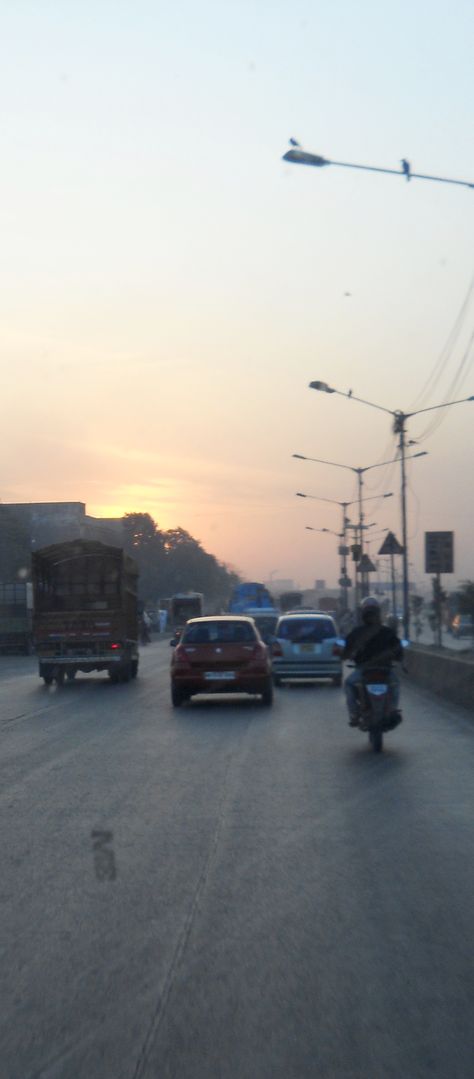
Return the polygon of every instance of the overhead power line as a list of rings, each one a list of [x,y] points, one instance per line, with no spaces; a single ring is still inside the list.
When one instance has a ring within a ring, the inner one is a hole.
[[[413,404],[412,409],[419,408],[423,406],[434,391],[447,367],[463,327],[471,302],[474,297],[474,275],[468,289],[454,323],[431,372]]]

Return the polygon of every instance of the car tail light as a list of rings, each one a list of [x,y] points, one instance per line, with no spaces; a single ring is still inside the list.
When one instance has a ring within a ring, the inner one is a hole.
[[[283,651],[280,644],[277,641],[272,644],[272,655],[277,657],[283,655]]]
[[[185,649],[182,644],[178,644],[175,649],[173,654],[172,661],[174,667],[190,667],[190,662]]]
[[[118,642],[114,642],[109,645],[109,646],[111,650],[118,650],[121,648],[121,644]]]

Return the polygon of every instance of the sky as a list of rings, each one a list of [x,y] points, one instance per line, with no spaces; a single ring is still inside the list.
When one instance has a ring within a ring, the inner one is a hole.
[[[349,470],[293,459],[294,452],[358,468],[393,459],[396,450],[390,415],[341,396],[316,393],[307,387],[314,378],[391,410],[410,411],[449,400],[474,394],[472,334],[474,327],[474,189],[337,168],[309,169],[282,162],[290,136],[328,159],[397,168],[405,156],[415,171],[474,181],[472,6],[467,0],[392,3],[342,0],[208,0],[177,3],[144,0],[3,0],[0,6],[1,182],[0,219],[1,501],[79,500],[97,517],[149,511],[161,528],[183,527],[247,579],[289,578],[306,588],[318,577],[335,584],[338,576],[337,537],[304,527],[340,529],[340,509],[328,502],[295,498],[296,490],[341,502],[356,498],[356,475]],[[433,414],[443,421],[431,431],[426,416],[408,420],[408,434],[428,456],[409,462],[408,535],[412,577],[424,584],[424,530],[455,530],[455,579],[474,578],[472,474],[474,401]],[[366,473],[365,496],[394,492],[365,506],[374,536],[369,549],[374,556],[387,527],[401,537],[399,464]]]

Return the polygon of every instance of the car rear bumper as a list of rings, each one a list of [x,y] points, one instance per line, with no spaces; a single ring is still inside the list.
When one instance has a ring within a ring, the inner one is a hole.
[[[328,661],[316,663],[317,662],[299,659],[291,660],[274,660],[273,665],[273,675],[278,677],[287,678],[327,679],[342,676],[342,665],[340,661]]]
[[[255,676],[237,677],[231,680],[206,680],[201,676],[184,676],[174,675],[171,680],[177,688],[188,695],[222,693],[231,693],[262,694],[268,686],[271,676],[271,671],[262,676]]]

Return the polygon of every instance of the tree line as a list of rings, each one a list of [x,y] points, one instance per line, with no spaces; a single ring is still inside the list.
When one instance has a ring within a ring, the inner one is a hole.
[[[180,527],[162,531],[149,513],[128,513],[123,517],[124,531],[124,548],[137,562],[140,572],[139,590],[141,599],[146,603],[156,603],[159,598],[168,597],[178,592],[195,591],[203,593],[208,603],[216,610],[226,607],[231,592],[240,579],[237,573],[221,562],[203,548],[200,542]]]

